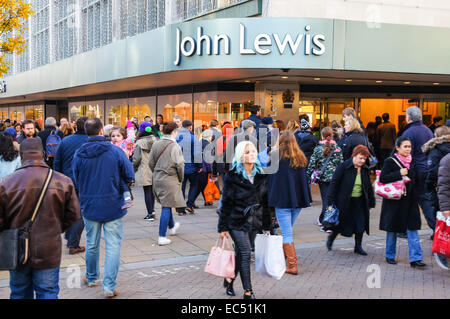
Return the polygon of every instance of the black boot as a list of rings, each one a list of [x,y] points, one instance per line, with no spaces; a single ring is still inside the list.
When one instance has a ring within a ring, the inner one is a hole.
[[[363,234],[355,234],[355,245],[354,252],[361,255],[366,256],[367,254],[362,248],[362,240]]]
[[[326,246],[330,252],[332,250],[332,246],[334,241],[336,238],[338,234],[337,232],[333,231],[333,232],[329,234],[326,244]]]
[[[243,299],[255,299],[255,297],[252,291],[253,290],[246,290],[243,296]],[[252,292],[251,293],[250,295],[245,294],[248,292]]]
[[[234,279],[231,279],[231,283],[230,281],[229,283],[226,277],[224,280],[224,286],[226,289],[226,294],[230,296],[235,296],[235,291],[234,293],[233,285]]]

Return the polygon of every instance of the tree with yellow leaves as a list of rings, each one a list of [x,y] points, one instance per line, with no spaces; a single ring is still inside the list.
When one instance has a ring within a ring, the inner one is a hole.
[[[12,64],[6,61],[6,54],[15,54],[19,55],[24,51],[26,43],[25,39],[22,37],[27,27],[26,23],[30,16],[34,13],[31,7],[31,5],[22,0],[0,0],[0,48],[1,52],[0,57],[0,77],[7,73]]]

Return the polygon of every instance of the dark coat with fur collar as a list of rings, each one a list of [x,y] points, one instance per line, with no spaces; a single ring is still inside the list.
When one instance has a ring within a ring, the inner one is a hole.
[[[256,218],[261,222],[263,230],[270,230],[271,220],[270,211],[268,205],[268,180],[267,175],[257,173],[255,176],[253,184],[233,169],[224,177],[224,187],[222,193],[222,207],[220,211],[218,226],[218,232],[233,230],[238,230],[248,232],[255,230],[259,231],[262,229],[254,229],[253,225],[249,220],[248,215],[244,217],[244,212],[247,207],[256,204],[260,204],[260,208],[258,209]]]
[[[439,164],[441,159],[447,155],[450,151],[450,135],[445,135],[443,136],[434,138],[430,140],[422,146],[423,153],[427,155],[427,168],[426,185],[428,190],[431,191],[436,190],[437,185]]]

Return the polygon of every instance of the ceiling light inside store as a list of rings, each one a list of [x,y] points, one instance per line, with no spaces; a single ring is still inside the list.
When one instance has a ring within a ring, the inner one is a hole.
[[[288,76],[283,76],[280,78],[284,79],[288,79]]]
[[[440,83],[436,82],[434,82],[433,85],[440,85]]]
[[[250,83],[252,81],[249,80],[245,80],[246,83]]]
[[[406,84],[411,84],[411,82],[407,81],[402,83]]]
[[[376,83],[382,83],[384,81],[378,80],[377,79]]]
[[[318,77],[314,78],[314,80],[317,80],[315,81],[322,79]]]
[[[352,79],[347,79],[344,81],[348,82],[352,82]]]

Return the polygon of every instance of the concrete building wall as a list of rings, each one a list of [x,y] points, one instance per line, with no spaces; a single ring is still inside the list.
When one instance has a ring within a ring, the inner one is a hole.
[[[262,15],[266,17],[297,17],[320,18],[365,21],[370,26],[375,28],[380,27],[380,23],[388,23],[414,25],[440,27],[450,27],[450,1],[446,0],[263,0],[263,11]]]

